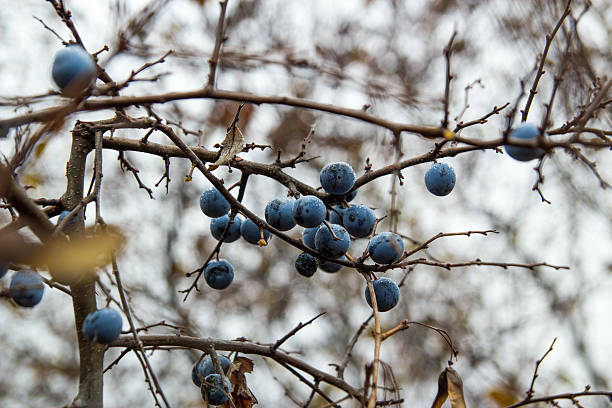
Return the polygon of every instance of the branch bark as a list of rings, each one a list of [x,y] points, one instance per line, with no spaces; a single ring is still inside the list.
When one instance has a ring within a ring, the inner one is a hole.
[[[238,341],[170,335],[140,335],[139,338],[144,346],[153,348],[167,346],[173,346],[200,350],[204,353],[211,346],[220,351],[232,351],[244,354],[258,355],[271,358],[278,362],[282,362],[302,371],[307,373],[313,377],[345,391],[357,400],[361,400],[363,396],[361,390],[349,384],[343,380],[335,376],[322,371],[293,356],[278,350],[274,350],[268,345],[263,345],[257,344],[247,341]],[[110,347],[125,347],[134,348],[138,347],[134,339],[131,335],[122,335],[119,339],[112,343]]]

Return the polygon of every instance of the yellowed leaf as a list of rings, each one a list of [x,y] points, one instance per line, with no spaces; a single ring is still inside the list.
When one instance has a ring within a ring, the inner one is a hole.
[[[446,374],[446,370],[443,370],[438,379],[438,388],[437,393],[431,408],[441,408],[444,403],[448,397],[448,392]]]
[[[119,229],[115,228],[108,228],[107,232],[97,232],[93,234],[89,231],[85,231],[85,233],[72,235],[70,240],[57,240],[49,243],[43,246],[43,250],[34,258],[32,264],[37,264],[41,266],[45,265],[52,271],[63,271],[62,274],[79,274],[87,273],[96,267],[100,267],[108,264],[111,260],[111,255],[121,250],[125,243],[125,238]]]
[[[34,152],[34,156],[35,158],[39,158],[43,153],[44,151],[47,146],[47,142],[41,142],[37,144]]]
[[[21,182],[25,185],[33,186],[36,187],[41,185],[43,181],[43,178],[39,175],[35,173],[28,173],[23,176]]]
[[[488,397],[493,401],[500,407],[505,407],[513,404],[518,400],[513,394],[511,390],[504,386],[500,385],[493,388],[487,393]]]
[[[448,393],[452,408],[466,408],[465,397],[464,399],[463,383],[461,378],[457,372],[453,368],[449,367],[446,370],[446,377],[447,383]]]

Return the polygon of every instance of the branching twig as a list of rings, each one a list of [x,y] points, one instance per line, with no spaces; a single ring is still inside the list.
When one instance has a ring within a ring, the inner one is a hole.
[[[495,105],[492,110],[479,118],[471,121],[465,122],[459,122],[453,131],[455,133],[456,133],[465,128],[475,125],[487,123],[488,120],[491,116],[499,114],[502,111],[508,106],[510,105],[510,102],[506,102],[505,104],[499,107]]]
[[[544,181],[544,177],[542,171],[543,164],[544,160],[544,157],[541,157],[538,162],[538,165],[533,169],[536,171],[537,175],[537,179],[535,183],[531,189],[537,191],[542,201],[547,203],[550,204],[552,202],[545,198],[542,192],[540,187],[543,183]]]
[[[118,155],[118,159],[120,163],[122,170],[127,170],[131,172],[134,176],[138,184],[138,186],[146,191],[151,199],[154,199],[152,190],[144,184],[138,175],[139,171],[136,167],[132,165],[130,161],[124,155],[123,151],[120,151]]]
[[[392,328],[381,334],[381,340],[383,341],[395,334],[401,331],[406,330],[412,325],[418,325],[435,331],[442,337],[449,347],[451,352],[449,362],[449,364],[452,364],[452,359],[457,358],[458,352],[451,337],[445,329],[435,327],[421,322],[413,321],[409,321],[404,318],[399,324]]]
[[[570,6],[572,0],[568,0],[564,11],[562,15],[551,33],[546,35],[546,41],[544,49],[540,59],[539,66],[527,99],[525,107],[522,111],[522,116],[521,121],[525,122],[527,119],[531,105],[536,94],[539,82],[544,73],[545,73],[544,68],[550,47],[555,36],[565,19],[570,13]]]
[[[129,324],[136,347],[135,354],[139,355],[143,363],[143,369],[150,377],[155,387],[155,391],[152,390],[153,396],[158,406],[156,394],[159,394],[164,402],[165,406],[169,408],[171,407],[162,389],[151,364],[144,350],[144,345],[140,339],[133,321],[131,310],[126,297],[122,284],[117,262],[114,255],[112,255],[112,262],[113,274],[115,278],[123,309]]]
[[[528,405],[541,403],[545,403],[553,404],[557,400],[571,400],[575,405],[578,397],[591,396],[601,396],[608,397],[608,399],[612,398],[612,391],[590,391],[590,387],[587,387],[585,391],[574,393],[566,393],[535,398],[527,401],[522,401],[518,403],[505,407],[506,408],[516,408]]]
[[[353,349],[359,338],[368,325],[369,321],[375,316],[372,313],[361,325],[357,331],[353,336],[348,345],[344,356],[340,364],[333,364],[336,369],[338,378],[343,378],[344,371],[349,361],[352,354]]]
[[[555,337],[549,348],[540,359],[537,360],[529,389],[526,393],[527,394],[525,400],[526,401],[531,400],[535,392],[534,389],[535,383],[538,376],[538,370],[540,365],[547,356],[553,349],[553,347],[557,339]]]
[[[444,233],[439,233],[429,239],[411,250],[406,252],[405,257],[407,257],[417,252],[428,248],[429,244],[438,239],[443,237],[456,236],[470,236],[474,234],[477,234],[486,236],[491,233],[494,234],[498,234],[499,232],[495,230],[486,230],[484,231],[468,231],[464,232]]]
[[[271,347],[272,350],[276,350],[287,340],[294,335],[300,330],[306,326],[310,324],[315,320],[326,313],[327,312],[322,312],[317,315],[305,323],[300,322],[299,324],[288,333],[274,343]]]

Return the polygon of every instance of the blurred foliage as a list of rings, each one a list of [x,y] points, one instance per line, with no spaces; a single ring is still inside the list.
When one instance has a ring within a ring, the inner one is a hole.
[[[403,279],[401,304],[383,317],[383,331],[405,318],[447,329],[459,348],[458,370],[462,374],[468,406],[505,406],[522,397],[529,384],[534,364],[554,336],[563,335],[564,361],[554,364],[570,367],[563,379],[548,371],[538,379],[538,391],[583,389],[586,381],[601,389],[611,386],[592,339],[600,326],[590,325],[589,299],[609,286],[610,260],[592,257],[591,242],[608,245],[610,236],[591,237],[593,224],[612,231],[612,205],[590,172],[559,150],[547,162],[545,189],[554,202],[546,219],[536,193],[530,190],[535,176],[529,167],[510,167],[499,154],[475,152],[453,159],[459,183],[447,201],[434,201],[422,188],[423,167],[404,169],[405,185],[399,188],[400,229],[414,246],[440,231],[494,228],[502,232],[498,238],[453,238],[426,249],[429,256],[450,262],[476,258],[529,263],[543,260],[572,265],[571,272],[516,269],[468,268],[450,270],[421,266],[412,270],[388,272],[398,282]],[[355,108],[399,122],[439,125],[444,87],[443,49],[455,28],[459,33],[453,49],[452,119],[464,108],[466,121],[518,97],[520,79],[529,87],[545,40],[566,3],[560,0],[404,1],[368,0],[349,2],[229,1],[226,35],[217,83],[222,88],[263,94],[295,96]],[[241,337],[270,344],[296,325],[323,310],[328,314],[283,345],[319,368],[333,372],[326,364],[339,363],[353,334],[370,313],[362,298],[364,280],[347,269],[305,280],[292,269],[297,250],[275,238],[264,249],[241,243],[223,245],[221,255],[233,262],[237,276],[230,288],[218,293],[203,285],[184,302],[181,291],[191,283],[184,274],[201,266],[216,244],[196,203],[206,184],[195,174],[193,183],[182,183],[191,166],[184,160],[172,159],[169,195],[159,184],[153,201],[105,154],[102,206],[104,217],[121,226],[122,235],[98,236],[54,249],[50,261],[81,262],[78,270],[96,266],[102,284],[115,291],[111,275],[95,255],[124,248],[119,261],[138,324],[146,325],[165,320],[201,337]],[[83,5],[72,1],[77,25],[93,49],[107,43],[111,51],[100,54],[100,63],[119,78],[170,49],[177,51],[159,70],[172,73],[154,84],[133,83],[127,91],[141,94],[197,87],[204,83],[218,15],[218,2],[197,0],[117,2],[104,15],[112,29],[97,39],[98,18]],[[0,333],[0,362],[11,370],[0,371],[0,406],[62,405],[74,396],[77,368],[72,318],[65,294],[52,294],[30,313],[0,303],[6,329]],[[240,157],[271,163],[279,150],[284,160],[296,154],[312,126],[316,130],[306,156],[318,158],[287,170],[317,187],[319,169],[330,160],[347,160],[361,176],[368,157],[377,169],[394,161],[396,152],[391,135],[370,125],[302,109],[245,105],[238,124],[248,142],[270,144],[274,150],[246,153]],[[611,5],[607,2],[573,1],[573,14],[557,36],[531,118],[539,121],[556,71],[564,74],[552,120],[559,127],[591,99],[603,72],[612,72],[609,42],[593,36],[612,32]],[[431,331],[416,326],[385,341],[382,356],[406,406],[429,404],[435,396],[436,381],[450,354],[443,340]],[[225,101],[173,102],[155,107],[157,113],[193,131],[184,135],[186,142],[211,148],[222,140],[239,104]],[[36,197],[59,197],[63,191],[70,129],[64,126],[64,133],[37,145],[32,158],[19,173],[22,183],[37,187],[30,194]],[[188,379],[196,353],[157,351],[153,360],[163,386],[176,406],[201,406],[199,392]],[[244,377],[262,406],[290,405],[287,394],[306,400],[310,390],[278,368],[255,357],[253,372]],[[105,398],[110,406],[141,405],[150,398],[135,359],[130,357],[105,375]],[[269,199],[288,194],[285,188],[259,177],[251,177],[244,203],[260,216]],[[390,209],[391,176],[361,188],[355,202],[374,206],[379,217]],[[344,378],[353,384],[363,384],[363,367],[372,359],[371,323],[357,344]],[[131,157],[146,185],[155,184],[164,171],[162,161],[133,153]],[[435,144],[407,134],[402,140],[403,159],[425,153]],[[465,130],[472,136],[497,137],[506,124],[501,114],[484,126]],[[26,2],[47,24],[62,27],[42,2]],[[610,176],[606,153],[587,151]],[[17,21],[0,19],[0,31],[18,31]],[[228,186],[238,181],[238,173],[218,170]],[[472,89],[466,104],[464,87],[480,78],[483,86]],[[598,119],[609,127],[612,117],[608,108]],[[10,222],[8,213],[2,210],[2,226]],[[105,362],[110,363],[119,351],[110,351]],[[120,131],[138,139],[143,133]],[[29,20],[31,13],[14,13]],[[109,301],[100,293],[99,304]],[[311,406],[324,404],[316,398]]]

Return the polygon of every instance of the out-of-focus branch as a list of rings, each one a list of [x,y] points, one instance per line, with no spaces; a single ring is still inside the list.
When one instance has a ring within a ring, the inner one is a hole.
[[[570,14],[571,10],[570,6],[572,0],[568,0],[564,11],[562,15],[551,33],[546,35],[546,41],[543,53],[542,54],[537,72],[531,89],[530,89],[528,98],[525,107],[522,111],[522,115],[521,122],[526,122],[530,108],[534,98],[537,93],[537,88],[540,80],[544,73],[545,73],[544,68],[549,50],[553,40],[556,34],[566,18]]]
[[[454,31],[448,43],[444,49],[444,54],[446,61],[446,66],[445,87],[443,103],[444,109],[444,116],[441,124],[444,129],[448,128],[449,120],[450,89],[451,82],[454,77],[451,71],[451,56],[453,43],[455,38],[458,32]]]
[[[582,397],[588,396],[592,397],[595,396],[599,396],[608,397],[608,399],[612,398],[612,391],[590,391],[590,387],[587,386],[585,391],[573,393],[567,393],[545,396],[543,397],[533,398],[529,400],[520,402],[506,407],[504,408],[516,408],[533,404],[544,403],[553,404],[554,401],[561,400],[570,400],[575,406],[578,401],[577,398]]]
[[[216,30],[215,45],[210,59],[209,60],[209,69],[208,82],[207,86],[214,87],[215,78],[216,70],[218,63],[220,55],[221,47],[225,39],[225,18],[228,0],[223,0],[219,2],[220,12]]]
[[[142,96],[126,96],[91,98],[75,106],[60,106],[45,109],[7,119],[0,120],[0,127],[13,127],[29,123],[50,121],[63,111],[67,114],[83,111],[92,111],[127,107],[136,105],[143,106],[154,104],[160,104],[176,100],[205,99],[226,100],[259,104],[281,105],[309,109],[353,118],[385,128],[395,133],[400,132],[416,133],[429,138],[443,137],[443,129],[439,127],[414,125],[391,121],[369,114],[360,109],[352,109],[318,102],[306,99],[282,96],[262,96],[249,93],[204,88],[198,90],[182,92],[173,92],[162,94]]]

